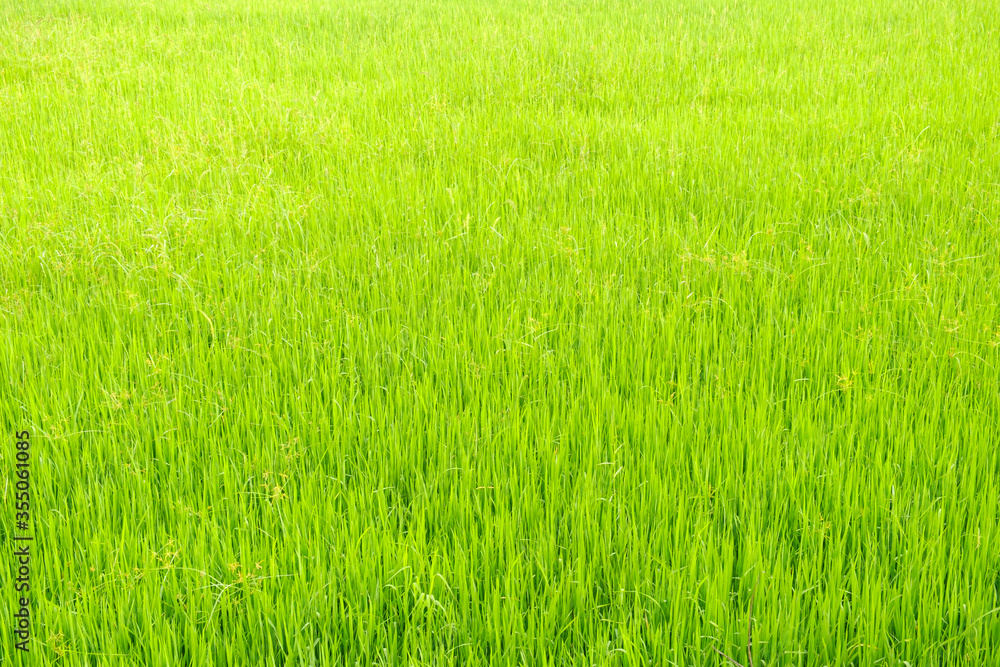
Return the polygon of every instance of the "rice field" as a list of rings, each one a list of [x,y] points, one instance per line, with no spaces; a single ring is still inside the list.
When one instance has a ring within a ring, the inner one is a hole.
[[[0,466],[3,512],[0,562],[0,663],[80,666],[505,665],[974,666],[1000,664],[1000,7],[992,0],[502,0],[160,0],[15,0],[0,8]],[[30,432],[31,558],[29,652],[17,648],[17,447],[21,432]]]

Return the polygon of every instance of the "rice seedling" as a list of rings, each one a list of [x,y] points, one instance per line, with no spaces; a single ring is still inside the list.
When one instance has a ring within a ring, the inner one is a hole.
[[[580,0],[213,1],[29,0],[0,8],[0,421],[3,425],[2,663],[41,665],[724,665],[985,665],[1000,662],[1000,394],[1000,19],[995,2]],[[16,436],[31,432],[31,636],[28,654],[16,648]]]

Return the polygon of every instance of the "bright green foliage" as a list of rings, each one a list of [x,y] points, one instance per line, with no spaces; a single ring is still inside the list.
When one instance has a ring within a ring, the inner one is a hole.
[[[0,415],[4,552],[0,552],[0,663],[29,665],[723,665],[719,649],[744,664],[752,596],[754,665],[987,665],[1000,663],[1000,17],[996,0],[888,1],[279,0],[46,1],[6,2],[0,12]],[[33,652],[16,656],[13,644],[13,432],[33,432]]]

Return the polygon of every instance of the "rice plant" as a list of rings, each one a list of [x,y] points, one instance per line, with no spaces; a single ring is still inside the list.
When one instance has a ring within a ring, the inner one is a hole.
[[[1000,10],[994,0],[641,0],[159,0],[19,0],[0,7],[0,466],[3,491],[0,660],[4,665],[754,665],[998,665],[1000,660]],[[30,652],[16,648],[16,432],[31,432],[32,543]]]

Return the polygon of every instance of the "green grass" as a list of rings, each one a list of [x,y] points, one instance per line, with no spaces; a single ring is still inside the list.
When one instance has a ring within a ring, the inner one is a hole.
[[[717,648],[745,664],[752,597],[754,665],[984,665],[1000,663],[1000,15],[994,0],[658,1],[395,0],[388,2],[16,1],[0,9],[0,471],[3,478],[0,663],[29,665],[723,665]],[[28,656],[14,651],[14,431],[33,432],[33,639]]]

